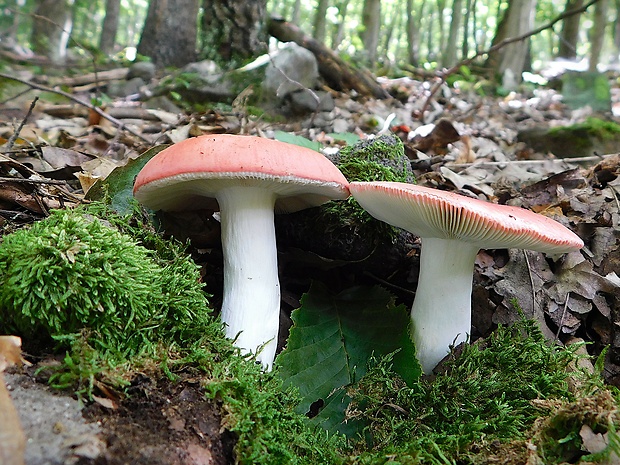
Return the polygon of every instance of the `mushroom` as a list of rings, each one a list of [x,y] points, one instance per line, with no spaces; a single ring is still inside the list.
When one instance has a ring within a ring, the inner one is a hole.
[[[259,137],[227,135],[208,135],[185,140],[166,148],[148,161],[136,178],[133,192],[137,201],[154,210],[175,211],[206,209],[220,210],[221,236],[224,260],[224,287],[221,317],[226,326],[226,333],[244,353],[253,352],[266,369],[271,369],[275,355],[279,325],[280,297],[274,219],[274,212],[292,212],[322,204],[332,199],[344,199],[349,196],[348,182],[335,165],[321,154],[310,149]]]
[[[412,335],[418,358],[424,372],[429,373],[449,352],[450,345],[465,341],[471,327],[471,295],[475,257],[480,249],[521,248],[547,253],[564,253],[581,249],[583,241],[570,230],[552,219],[525,209],[491,203],[457,194],[405,183],[389,182],[351,182],[348,189],[361,206],[376,218],[415,234],[421,238],[420,271],[417,289],[411,311]]]

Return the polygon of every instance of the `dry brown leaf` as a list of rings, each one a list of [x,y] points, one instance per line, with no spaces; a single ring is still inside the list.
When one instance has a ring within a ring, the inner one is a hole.
[[[26,440],[25,436],[21,427],[18,414],[13,404],[2,373],[6,367],[21,364],[21,338],[14,336],[0,336],[0,463],[3,465],[23,465]]]

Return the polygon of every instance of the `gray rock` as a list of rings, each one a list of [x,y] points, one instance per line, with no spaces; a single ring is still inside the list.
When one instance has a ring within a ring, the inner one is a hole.
[[[156,68],[154,64],[150,62],[136,62],[130,66],[126,79],[131,80],[134,78],[141,78],[144,82],[148,82],[155,77]]]
[[[111,81],[107,87],[106,94],[111,97],[125,97],[136,94],[140,93],[142,87],[146,85],[142,78],[138,77],[131,78],[133,79],[122,81]]]
[[[303,89],[290,93],[291,110],[296,113],[304,113],[317,111],[330,112],[336,107],[332,96],[328,92],[322,91],[311,91],[307,89]]]
[[[62,465],[75,464],[82,458],[94,459],[104,453],[105,445],[98,437],[101,427],[95,423],[88,423],[82,416],[82,407],[78,401],[67,396],[52,392],[46,386],[36,383],[26,375],[14,374],[6,374],[6,381],[14,404],[19,413],[21,425],[27,438],[25,457],[25,465]]]
[[[263,83],[263,89],[266,94],[275,96],[281,99],[294,92],[306,88],[313,89],[317,85],[319,76],[317,60],[312,52],[294,43],[290,43],[276,54],[267,66],[265,73],[265,79]]]

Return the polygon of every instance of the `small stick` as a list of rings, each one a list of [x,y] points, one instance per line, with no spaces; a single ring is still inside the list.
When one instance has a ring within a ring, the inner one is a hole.
[[[47,184],[60,185],[64,185],[67,183],[64,181],[49,179],[38,179],[22,178],[0,177],[0,182],[18,182],[34,184]]]
[[[7,142],[7,148],[10,150],[13,146],[25,124],[28,119],[31,115],[37,102],[39,98],[37,95],[32,102],[26,115],[22,120],[19,126]]]

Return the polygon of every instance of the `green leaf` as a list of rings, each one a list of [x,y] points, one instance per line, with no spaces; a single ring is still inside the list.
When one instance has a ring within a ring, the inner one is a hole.
[[[330,133],[326,135],[336,140],[344,141],[347,145],[353,145],[356,143],[360,141],[360,136],[355,133],[346,132],[342,133]]]
[[[345,422],[345,410],[350,401],[346,391],[347,387],[353,385],[365,374],[371,356],[380,357],[394,352],[394,370],[410,385],[420,376],[421,372],[409,334],[409,312],[403,305],[395,306],[392,295],[381,287],[353,287],[335,295],[320,284],[313,284],[310,290],[302,299],[302,306],[292,313],[293,324],[287,346],[277,360],[285,386],[295,386],[300,392],[302,400],[297,409],[300,413],[312,412],[312,422],[328,430],[341,432],[350,436],[360,430],[360,425],[351,421]]]
[[[131,204],[133,200],[133,186],[135,178],[139,172],[149,160],[164,149],[170,145],[159,145],[148,150],[135,159],[130,159],[126,165],[116,168],[107,176],[105,180],[98,180],[89,190],[86,196],[87,200],[100,200],[109,199],[110,205],[114,210],[122,215],[129,214],[132,210]]]
[[[320,152],[322,145],[318,142],[310,140],[302,136],[297,135],[289,133],[282,131],[275,131],[274,135],[275,139],[281,142],[289,143],[295,145],[307,148]]]

